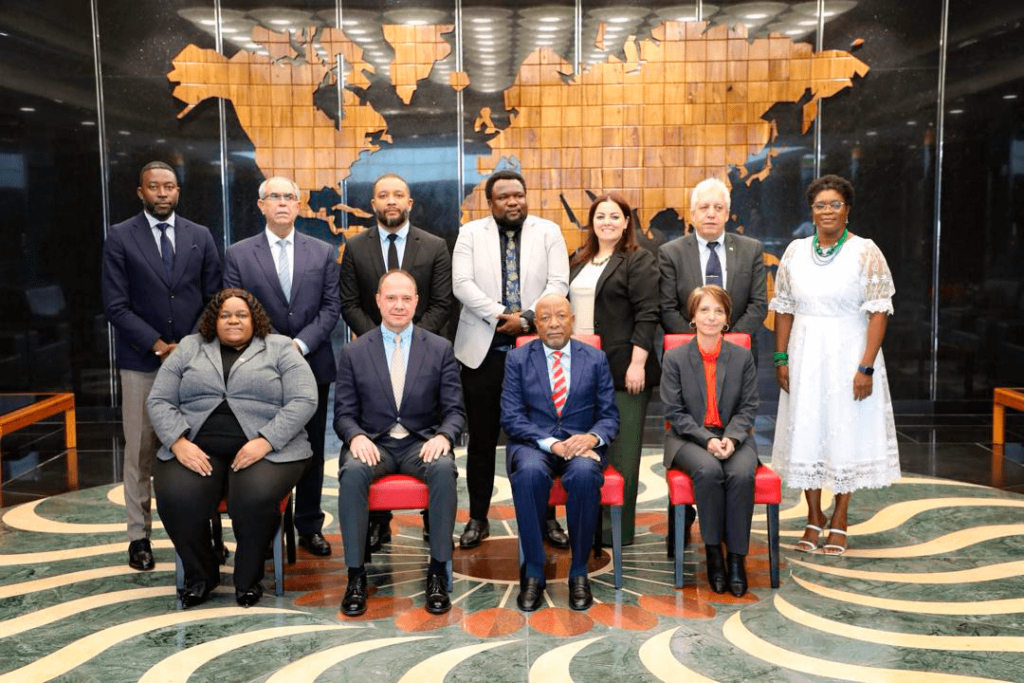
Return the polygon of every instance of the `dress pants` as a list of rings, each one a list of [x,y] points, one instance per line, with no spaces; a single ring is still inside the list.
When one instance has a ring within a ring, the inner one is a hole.
[[[523,569],[525,576],[537,578],[544,582],[545,549],[543,539],[548,500],[554,477],[561,475],[561,482],[567,493],[566,513],[572,560],[569,577],[585,576],[600,507],[603,465],[589,458],[577,457],[568,461],[556,455],[534,448],[518,447],[509,461],[508,470],[525,565]]]
[[[263,578],[266,553],[280,522],[280,502],[295,485],[307,465],[307,460],[276,463],[263,459],[237,472],[231,470],[232,454],[209,455],[213,474],[204,477],[185,467],[174,458],[164,461],[159,459],[154,468],[158,512],[177,553],[181,556],[185,574],[185,586],[200,593],[208,591],[219,583],[219,559],[213,551],[210,522],[226,489],[228,509],[236,542],[234,569],[234,585],[237,590],[246,590],[255,586]]]
[[[321,532],[325,516],[321,508],[321,500],[323,481],[326,420],[331,383],[317,384],[318,396],[317,409],[305,427],[312,449],[312,458],[308,461],[308,468],[296,485],[294,525],[299,535],[308,535]]]
[[[462,366],[461,376],[468,426],[468,437],[466,474],[470,503],[470,515],[471,519],[484,520],[487,516],[493,491],[497,445],[500,433],[500,421],[501,411],[500,402],[505,371],[506,351],[491,349],[478,369]]]
[[[607,460],[624,478],[624,498],[622,510],[622,545],[633,544],[635,528],[635,514],[642,449],[647,410],[653,388],[649,387],[636,396],[625,391],[615,391],[615,399],[620,418],[620,430],[618,436],[608,447]],[[602,508],[603,522],[603,543],[608,546],[612,545],[610,508]]]
[[[754,483],[758,459],[753,437],[745,440],[727,460],[718,460],[703,447],[690,441],[684,441],[673,457],[673,466],[687,473],[693,482],[701,535],[706,545],[718,545],[724,540],[729,552],[741,555],[747,555],[754,502]]]
[[[380,460],[374,468],[359,461],[346,446],[342,449],[339,476],[339,514],[346,564],[351,570],[363,566],[367,532],[369,486],[375,479],[388,474],[403,474],[415,477],[427,484],[429,492],[430,553],[433,560],[448,562],[452,556],[452,535],[454,527],[457,503],[456,481],[458,474],[452,451],[426,464],[419,456],[423,441],[412,435],[398,440],[384,434],[375,443],[380,453]]]
[[[151,531],[151,477],[152,467],[159,444],[148,415],[145,405],[158,371],[144,372],[121,369],[120,373],[122,388],[122,417],[125,442],[123,469],[124,493],[127,517],[127,529],[129,542],[149,538]]]

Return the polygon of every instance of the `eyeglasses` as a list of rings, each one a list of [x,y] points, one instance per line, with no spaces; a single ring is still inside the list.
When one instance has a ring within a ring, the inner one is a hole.
[[[826,208],[830,208],[834,211],[837,212],[841,210],[845,204],[843,201],[836,200],[831,202],[816,202],[812,204],[812,209],[816,212],[823,212]]]
[[[266,196],[266,199],[273,201],[279,201],[283,200],[289,202],[293,202],[298,200],[298,198],[295,194],[291,193],[283,194],[275,193],[271,193]]]

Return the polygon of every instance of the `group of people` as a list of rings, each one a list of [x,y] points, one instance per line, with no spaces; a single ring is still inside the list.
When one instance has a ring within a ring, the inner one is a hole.
[[[604,467],[611,462],[625,479],[623,543],[632,543],[644,426],[651,393],[658,384],[670,427],[665,443],[665,465],[687,471],[694,483],[710,587],[743,595],[758,453],[752,430],[758,405],[755,336],[769,308],[761,243],[724,230],[731,207],[727,185],[705,179],[691,193],[692,232],[652,252],[638,245],[636,215],[622,195],[599,195],[590,208],[584,244],[570,257],[559,226],[529,213],[526,180],[513,170],[496,171],[484,184],[491,216],[463,225],[451,256],[444,240],[409,224],[413,200],[404,178],[385,173],[373,185],[374,226],[348,241],[339,268],[333,246],[295,231],[301,192],[289,178],[269,177],[258,190],[267,229],[226,249],[223,271],[210,231],[175,214],[179,189],[172,167],[153,161],[139,175],[143,213],[110,229],[104,252],[103,290],[108,317],[117,332],[117,359],[121,376],[130,567],[151,570],[150,471],[161,518],[185,569],[182,606],[202,604],[219,583],[221,561],[209,520],[225,497],[237,543],[233,586],[240,605],[259,601],[266,553],[280,518],[280,503],[294,487],[298,542],[315,556],[331,555],[320,508],[328,395],[334,383],[333,427],[341,441],[338,511],[348,577],[341,613],[356,617],[367,610],[366,555],[390,540],[390,515],[367,512],[369,485],[384,474],[407,473],[428,484],[423,536],[430,544],[424,607],[435,615],[449,611],[448,580],[457,504],[454,447],[466,431],[469,519],[458,540],[462,550],[478,547],[488,537],[497,445],[502,430],[522,553],[518,606],[529,613],[545,602],[545,544],[570,549],[569,607],[584,611],[594,602],[586,570],[599,516]],[[777,276],[775,366],[782,391],[773,462],[790,484],[805,489],[810,513],[800,549],[842,554],[850,491],[888,484],[899,472],[881,345],[894,287],[884,259],[872,241],[850,235],[844,224],[853,202],[852,185],[828,175],[807,190],[817,234],[789,245]],[[665,353],[661,363],[654,344],[659,323],[667,333],[693,333],[693,341]],[[547,502],[556,476],[568,493],[565,531]],[[341,316],[355,337],[334,359],[329,336]],[[837,492],[833,516],[827,523],[820,505],[822,486]],[[753,352],[722,339],[727,330],[750,335]],[[453,343],[444,337],[455,300],[461,305]],[[573,339],[573,333],[598,336],[599,348]],[[837,388],[852,376],[852,391]]]

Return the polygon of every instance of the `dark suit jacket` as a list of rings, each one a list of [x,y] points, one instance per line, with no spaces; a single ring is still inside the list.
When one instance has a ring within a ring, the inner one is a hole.
[[[525,448],[536,450],[538,441],[551,437],[561,440],[574,434],[593,433],[601,437],[605,445],[597,450],[604,461],[608,444],[616,438],[619,428],[619,416],[614,397],[614,387],[607,359],[602,351],[582,342],[571,340],[571,357],[569,391],[561,416],[557,414],[551,394],[547,363],[542,342],[536,340],[508,352],[501,401],[501,425],[507,434],[506,465],[510,464],[516,452]]]
[[[753,341],[767,314],[767,299],[766,278],[763,260],[763,246],[758,240],[726,231],[723,236],[723,242],[727,272],[726,289],[732,301],[733,307],[729,331],[750,334]],[[659,250],[661,321],[666,333],[691,333],[686,309],[687,298],[694,289],[703,285],[703,274],[700,267],[699,249],[695,235],[691,233],[661,245]]]
[[[402,261],[402,268],[411,274],[416,281],[419,299],[413,322],[426,330],[439,335],[447,323],[452,300],[451,259],[445,240],[411,225]],[[343,318],[356,335],[362,335],[381,324],[381,316],[375,298],[379,280],[386,270],[381,248],[379,227],[375,225],[368,230],[353,237],[346,245],[340,269],[340,288]]]
[[[294,248],[294,267],[290,304],[286,299],[280,285],[275,260],[264,232],[234,244],[227,250],[225,261],[224,287],[243,288],[256,296],[270,317],[275,332],[303,340],[310,352],[305,356],[319,385],[334,381],[336,369],[330,338],[340,314],[340,302],[338,288],[338,268],[335,248],[324,241],[296,232]]]
[[[715,435],[704,427],[707,404],[707,391],[702,360],[695,336],[690,343],[665,351],[660,392],[670,430],[666,437],[665,468],[671,467],[673,457],[683,441],[691,441],[703,446]],[[738,449],[751,435],[759,400],[757,388],[757,372],[751,353],[746,349],[724,340],[716,366],[716,397],[720,418],[725,427],[724,436],[734,440]]]
[[[458,365],[450,342],[416,326],[409,349],[408,369],[400,410],[396,408],[389,367],[380,327],[370,331],[340,349],[335,387],[334,430],[346,446],[356,435],[363,434],[373,440],[388,432],[399,422],[412,433],[425,440],[441,432],[454,446],[466,423]]]
[[[160,339],[168,343],[177,342],[192,332],[205,305],[221,287],[221,263],[212,235],[206,227],[175,214],[175,257],[172,278],[167,279],[160,253],[145,215],[141,213],[110,228],[103,248],[102,291],[106,316],[116,331],[116,359],[118,368],[143,372],[156,371],[160,366],[160,360],[150,349]]]
[[[658,287],[659,275],[654,255],[646,249],[642,248],[628,254],[617,252],[611,256],[597,283],[594,314],[595,332],[600,336],[602,348],[608,358],[616,391],[625,391],[625,373],[630,363],[634,345],[649,351],[645,371],[645,386],[652,387],[658,384],[660,377],[660,368],[654,346],[654,336],[659,322],[658,301]],[[579,264],[570,269],[570,284],[576,277],[586,264]]]

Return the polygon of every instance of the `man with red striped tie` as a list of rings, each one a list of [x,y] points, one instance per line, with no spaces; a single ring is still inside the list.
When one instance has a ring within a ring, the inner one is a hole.
[[[507,435],[506,466],[511,484],[524,562],[520,568],[521,587],[517,602],[520,609],[530,613],[541,605],[545,586],[543,528],[553,478],[559,476],[568,494],[566,509],[572,559],[569,575],[569,607],[586,611],[594,601],[586,574],[599,508],[607,446],[618,434],[619,417],[614,398],[614,386],[605,353],[584,343],[570,339],[575,321],[568,300],[560,294],[550,294],[537,301],[534,321],[540,338],[508,353],[501,402],[501,425]]]

